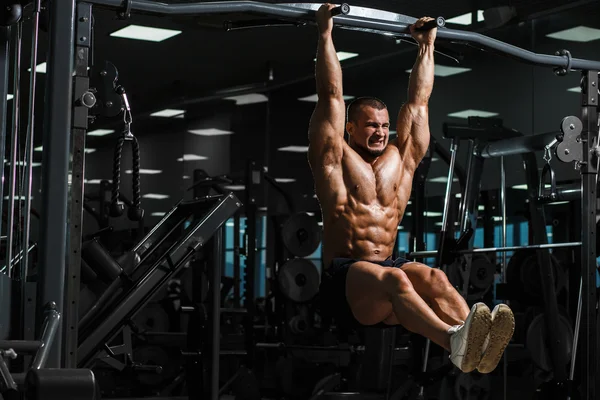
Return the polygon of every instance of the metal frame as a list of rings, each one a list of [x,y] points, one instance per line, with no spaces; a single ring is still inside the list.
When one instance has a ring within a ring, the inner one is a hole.
[[[233,194],[228,195],[210,196],[191,202],[180,203],[139,243],[132,250],[133,255],[140,260],[137,266],[127,275],[134,280],[132,287],[125,289],[125,294],[117,298],[113,293],[110,297],[114,300],[96,311],[93,316],[87,319],[88,330],[81,340],[78,349],[78,365],[83,367],[91,365],[102,350],[117,335],[127,320],[131,319],[151,298],[154,293],[172,276],[178,273],[195,251],[204,245],[239,208],[241,204]],[[189,228],[182,232],[182,225],[192,215],[196,215],[196,219]],[[119,287],[123,284],[118,277],[114,286]],[[160,257],[155,257],[155,250],[160,250]],[[150,258],[150,267],[144,262]]]
[[[68,171],[69,151],[68,147],[72,100],[74,36],[75,28],[75,0],[55,0],[50,3],[51,24],[47,95],[45,114],[44,148],[46,164],[43,169],[43,205],[41,225],[42,242],[40,247],[41,273],[39,304],[55,301],[59,310],[63,309],[64,291],[67,208],[67,187],[66,178]],[[583,334],[581,339],[582,365],[581,383],[585,399],[594,399],[596,395],[596,329],[595,306],[596,288],[595,284],[596,186],[597,173],[594,150],[597,145],[596,141],[598,98],[597,94],[599,62],[572,58],[568,55],[548,55],[534,53],[476,33],[449,29],[440,29],[437,36],[441,40],[469,43],[530,64],[553,67],[565,70],[583,70],[584,87],[596,89],[582,94],[582,117],[583,127],[582,138],[584,159],[580,162],[582,177],[582,246],[583,304],[581,325]],[[314,11],[295,7],[244,1],[174,4],[159,3],[143,0],[132,0],[127,3],[131,11],[160,15],[194,15],[207,14],[250,13],[296,21],[314,22]],[[354,16],[348,15],[335,17],[335,23],[342,28],[358,30],[399,37],[411,37],[407,30],[409,24]],[[86,3],[117,9],[122,9],[122,0],[91,0]],[[60,339],[48,360],[50,366],[60,366]],[[473,217],[464,212],[462,222]],[[465,198],[462,203],[468,207],[472,202]],[[56,337],[62,337],[59,329]]]

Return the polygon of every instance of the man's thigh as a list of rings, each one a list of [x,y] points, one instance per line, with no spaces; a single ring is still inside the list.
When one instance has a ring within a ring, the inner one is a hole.
[[[346,298],[352,312],[357,321],[363,325],[372,325],[383,322],[393,314],[392,304],[389,295],[389,291],[386,287],[386,276],[394,267],[385,267],[372,263],[364,261],[358,261],[350,266],[346,278]]]

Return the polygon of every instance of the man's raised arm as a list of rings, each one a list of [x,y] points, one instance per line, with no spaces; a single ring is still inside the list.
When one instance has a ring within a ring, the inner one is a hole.
[[[426,31],[415,30],[433,18],[423,17],[410,27],[413,37],[419,45],[417,57],[409,78],[408,97],[407,101],[400,110],[397,123],[398,139],[398,146],[418,164],[426,152],[429,145],[430,135],[429,127],[428,102],[433,89],[434,77],[434,45],[437,29]]]
[[[336,53],[332,38],[333,21],[331,15],[331,11],[335,6],[331,4],[323,4],[317,12],[317,19],[319,36],[316,66],[316,81],[318,100],[315,110],[311,118],[309,130],[309,139],[310,143],[309,154],[311,164],[318,162],[329,164],[341,160],[343,144],[345,109],[342,86],[342,72],[340,63]]]

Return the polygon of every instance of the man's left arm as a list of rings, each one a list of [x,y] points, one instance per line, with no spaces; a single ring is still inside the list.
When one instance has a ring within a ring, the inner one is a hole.
[[[432,19],[426,17],[418,20],[411,28],[411,33],[419,45],[418,54],[409,79],[407,102],[401,108],[397,120],[398,146],[406,161],[411,160],[416,168],[428,149],[430,138],[428,104],[433,88],[434,78],[434,43],[437,30],[421,31],[414,30]]]

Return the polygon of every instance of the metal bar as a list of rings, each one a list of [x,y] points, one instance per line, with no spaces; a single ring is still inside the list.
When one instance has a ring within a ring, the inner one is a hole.
[[[578,346],[578,341],[580,332],[581,320],[582,296],[582,288],[583,284],[580,280],[580,285],[579,292],[577,309],[575,325],[574,331],[574,335],[573,346],[571,350],[571,360],[569,378],[570,381],[573,381],[576,367],[576,362]],[[570,400],[570,396],[567,398]]]
[[[0,121],[8,121],[7,108],[8,85],[10,66],[10,53],[9,49],[10,45],[10,28],[6,27],[0,27]],[[0,123],[0,155],[3,161],[5,156],[6,134],[6,123]],[[5,168],[2,168],[0,172],[0,200],[3,200],[4,196],[4,190]],[[0,215],[3,215],[3,201],[0,201]],[[2,225],[0,223],[0,235],[1,233]]]
[[[220,355],[220,334],[221,302],[220,293],[223,257],[223,251],[222,228],[218,229],[213,236],[213,250],[212,283],[211,287],[212,293],[212,344],[211,379],[210,394],[211,400],[219,400],[219,385]]]
[[[501,246],[506,248],[507,236],[507,223],[506,200],[506,178],[504,156],[500,156],[500,203],[502,223],[501,238]],[[503,367],[502,371],[503,383],[503,399],[506,400],[507,396],[507,384],[508,378],[507,371],[508,359],[506,353],[508,349],[505,349],[505,353],[503,356]],[[501,275],[503,283],[506,283],[506,275],[507,257],[506,252],[502,252]]]
[[[265,16],[299,20],[311,21],[315,19],[315,10],[249,1],[243,1],[178,4],[168,4],[144,0],[130,0],[131,10],[147,13],[160,15],[177,16],[209,14],[246,13],[260,14]],[[529,51],[474,32],[462,31],[445,28],[438,30],[437,37],[451,41],[474,44],[486,49],[491,50],[526,63],[544,66],[560,67],[565,68],[569,65],[566,57],[533,53]],[[408,31],[409,24],[354,16],[351,10],[349,15],[340,15],[335,17],[335,23],[340,26],[387,35],[410,38]],[[572,58],[570,67],[575,70],[600,69],[600,62]],[[89,3],[106,6],[115,9],[122,9],[122,0],[90,0]]]
[[[458,178],[461,193],[464,193],[466,185],[466,174],[464,170],[461,165],[455,163],[454,171],[455,171],[454,175]],[[443,161],[449,165],[451,161],[451,155],[439,142],[435,142],[434,147],[434,151],[439,157]]]
[[[26,192],[24,200],[25,204],[24,216],[25,222],[23,244],[23,248],[27,249],[29,245],[31,218],[31,204],[33,173],[34,132],[35,112],[36,74],[39,24],[39,19],[41,7],[41,0],[35,0],[32,19],[32,36],[30,69],[31,67],[28,106],[28,123],[27,130],[25,166],[27,172],[25,183]],[[21,264],[21,280],[25,282],[28,274],[29,252],[25,251],[23,255],[23,261]]]
[[[479,157],[488,158],[504,156],[516,155],[543,150],[545,146],[554,140],[558,132],[546,133],[512,138],[489,143],[485,146],[477,150],[477,154]]]
[[[64,312],[65,333],[63,359],[65,368],[77,368],[78,327],[79,319],[79,299],[81,275],[81,253],[84,193],[85,159],[85,137],[88,125],[88,108],[82,101],[76,100],[72,106],[71,156],[71,183],[70,187],[68,224],[69,228],[69,253],[65,283],[66,287],[66,300]],[[88,73],[90,48],[92,33],[92,8],[90,4],[84,3],[78,3],[76,11],[76,34],[78,38],[76,49],[74,92],[74,99],[83,99],[89,88],[89,82]]]
[[[240,287],[241,283],[240,256],[241,258],[240,249],[240,214],[239,212],[234,215],[233,221],[234,219],[233,234],[234,235],[233,242],[234,246],[233,263],[234,286],[233,291],[233,301],[234,307],[238,308],[241,306],[240,301]]]
[[[538,198],[538,203],[543,204],[550,204],[558,202],[568,201],[581,200],[582,196],[582,192],[581,181],[574,184],[570,184],[562,186],[557,186],[556,191],[556,197],[553,199],[551,199],[546,196],[542,198]]]
[[[514,251],[522,249],[548,249],[552,248],[575,247],[582,246],[582,242],[570,242],[566,243],[561,243],[545,244],[522,246],[493,247],[489,248],[478,248],[462,250],[454,252],[456,254],[473,254],[482,253],[503,252]],[[414,258],[425,258],[437,256],[437,250],[432,251],[419,251],[408,254],[407,257]]]
[[[0,350],[5,350],[12,349],[18,353],[34,353],[38,351],[42,344],[42,342],[40,341],[4,340],[0,340]]]
[[[58,311],[55,303],[51,302],[47,305],[46,314],[43,325],[43,330],[40,339],[41,344],[31,365],[31,369],[37,369],[44,368],[46,363],[49,358],[51,350],[55,341],[55,335],[59,332],[60,320],[61,315]]]
[[[465,185],[464,191],[462,193],[461,201],[459,211],[459,226],[460,232],[464,232],[467,227],[467,216],[468,218],[467,209],[468,199],[470,183],[472,178],[473,170],[472,172],[473,166],[472,168],[474,153],[474,144],[472,140],[469,140],[467,154],[468,154],[467,161],[467,168],[465,180],[466,180]]]
[[[20,88],[21,66],[22,30],[22,21],[13,26],[14,38],[14,56],[13,65],[14,69],[13,76],[13,107],[11,140],[10,161],[8,204],[7,230],[6,259],[13,260],[13,247],[14,237],[17,229],[14,229],[15,221],[15,194],[17,182],[17,174],[18,162],[17,157],[19,153],[19,145],[18,141],[19,135],[20,109]],[[8,277],[14,277],[13,266],[8,264]]]
[[[589,89],[581,94],[583,129],[581,135],[584,156],[581,164],[582,192],[582,241],[581,254],[582,276],[582,292],[581,333],[580,337],[581,347],[581,383],[582,399],[590,400],[596,399],[597,372],[597,331],[596,308],[596,272],[597,268],[596,259],[596,214],[597,200],[596,189],[598,172],[595,157],[595,146],[597,146],[598,122],[598,68],[594,71],[587,71],[583,73],[584,87]]]
[[[245,201],[244,208],[246,219],[246,231],[247,239],[245,277],[244,306],[248,311],[245,330],[246,348],[248,352],[246,359],[246,367],[253,368],[254,356],[253,346],[254,340],[254,331],[253,327],[256,292],[255,288],[256,276],[257,240],[257,213],[256,196],[261,184],[263,175],[256,163],[249,160],[246,168],[245,185]],[[274,188],[280,188],[273,180]],[[293,203],[288,205],[293,208]]]
[[[448,216],[451,200],[451,196],[455,164],[457,149],[458,145],[457,144],[456,139],[452,139],[450,145],[451,157],[449,165],[448,178],[446,186],[444,207],[443,212],[442,226],[442,230],[446,232],[450,231],[448,224]]]
[[[74,51],[74,34],[75,0],[52,0],[49,5],[50,17],[47,81],[43,133],[44,164],[42,170],[42,205],[40,225],[40,244],[38,286],[38,313],[42,312],[44,305],[50,302],[55,302],[59,313],[63,310],[65,294],[64,290],[67,237],[67,218],[68,188],[67,179],[69,168],[70,150],[69,152],[72,97],[72,78]],[[62,329],[57,329],[55,342],[50,351],[47,364],[47,368],[60,368],[62,363]]]

